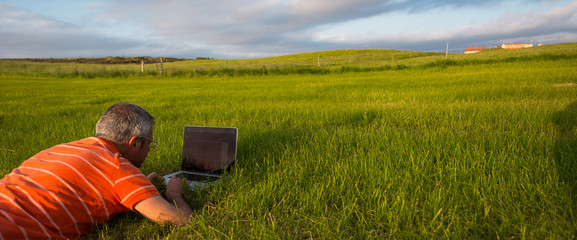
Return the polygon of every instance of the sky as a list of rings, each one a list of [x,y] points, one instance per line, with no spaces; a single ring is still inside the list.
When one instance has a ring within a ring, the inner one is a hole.
[[[64,58],[120,56],[158,56],[184,58],[208,57],[222,59],[238,59],[276,56],[299,53],[341,49],[389,49],[444,52],[449,42],[449,52],[462,52],[466,46],[486,46],[490,48],[506,43],[520,43],[549,44],[577,42],[577,0],[324,0],[73,0],[0,0],[0,58]]]

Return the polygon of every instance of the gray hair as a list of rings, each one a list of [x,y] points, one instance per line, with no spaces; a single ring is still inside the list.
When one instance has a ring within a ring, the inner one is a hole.
[[[141,107],[135,104],[126,102],[121,102],[113,105],[107,109],[96,124],[96,137],[100,137],[109,140],[116,144],[122,144],[132,137],[135,136],[140,137],[144,137],[148,136],[151,126],[154,125],[154,117]]]

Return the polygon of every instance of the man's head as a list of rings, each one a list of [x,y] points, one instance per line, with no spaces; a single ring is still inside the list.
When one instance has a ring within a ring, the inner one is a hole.
[[[118,148],[121,154],[136,166],[140,166],[148,154],[150,141],[152,138],[152,131],[154,123],[154,118],[145,110],[139,106],[131,103],[123,102],[112,105],[107,109],[96,124],[96,136],[113,142]]]

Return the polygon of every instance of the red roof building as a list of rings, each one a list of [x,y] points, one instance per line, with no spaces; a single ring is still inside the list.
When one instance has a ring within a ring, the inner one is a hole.
[[[477,47],[466,47],[464,52],[465,54],[474,53],[487,49],[487,47],[485,46],[481,46]]]
[[[513,44],[503,44],[500,46],[504,49],[515,49],[526,48],[533,47],[533,44],[531,43],[515,43]]]

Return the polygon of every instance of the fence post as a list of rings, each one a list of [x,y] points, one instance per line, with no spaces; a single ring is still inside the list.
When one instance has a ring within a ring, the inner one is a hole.
[[[145,72],[144,71],[144,59],[142,59],[141,62],[141,73]]]
[[[320,54],[318,54],[317,59],[317,66],[320,67]]]
[[[449,46],[449,42],[447,42],[446,51],[446,61],[448,58],[448,54]]]
[[[163,74],[163,58],[161,55],[160,60],[160,72],[162,76]]]

